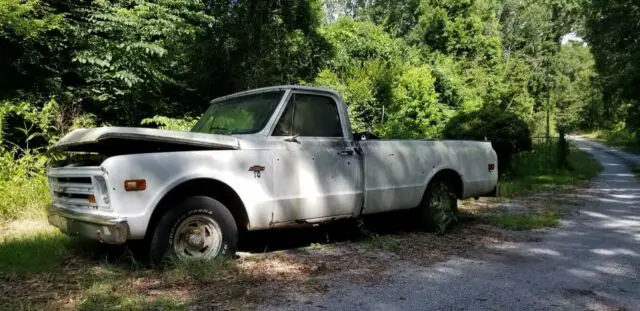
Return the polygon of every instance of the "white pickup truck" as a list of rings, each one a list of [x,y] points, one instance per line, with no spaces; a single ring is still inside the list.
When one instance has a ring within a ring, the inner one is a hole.
[[[66,159],[49,167],[48,172],[52,201],[48,208],[49,222],[67,234],[83,236],[111,244],[120,244],[130,241],[144,241],[151,259],[157,261],[167,257],[209,259],[219,255],[230,255],[235,253],[239,231],[322,223],[333,220],[404,209],[415,209],[418,220],[425,226],[433,226],[439,216],[435,211],[456,213],[458,199],[487,195],[495,190],[498,175],[496,155],[489,142],[412,140],[380,140],[352,134],[346,106],[339,94],[329,89],[298,86],[277,86],[242,92],[213,100],[210,107],[190,132],[182,132],[143,128],[107,127],[72,131],[53,146],[52,150],[66,155]]]

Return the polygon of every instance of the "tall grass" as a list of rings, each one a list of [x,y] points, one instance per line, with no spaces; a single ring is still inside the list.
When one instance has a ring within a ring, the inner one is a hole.
[[[603,142],[609,145],[614,146],[620,147],[626,150],[634,152],[640,152],[640,137],[633,132],[625,128],[617,128],[610,130],[600,130],[592,132],[587,134],[588,137],[594,138]]]
[[[47,181],[44,170],[45,170],[46,157],[44,155],[29,151],[19,152],[2,150],[0,154],[0,222],[22,218],[33,218],[42,217],[45,211],[44,207],[50,200]]]
[[[549,142],[541,141],[536,143],[531,151],[523,152],[516,155],[512,161],[510,169],[501,179],[499,183],[499,195],[506,197],[523,194],[532,191],[552,189],[558,186],[575,184],[590,179],[596,175],[602,170],[602,166],[591,156],[585,152],[573,147],[570,148],[567,160],[567,166],[563,167],[557,165],[558,145],[557,140],[550,140]]]
[[[556,211],[547,211],[545,212],[530,214],[514,214],[506,213],[496,214],[488,216],[488,222],[493,225],[499,227],[510,230],[516,230],[514,231],[536,229],[548,227],[556,227],[559,223],[560,217]]]

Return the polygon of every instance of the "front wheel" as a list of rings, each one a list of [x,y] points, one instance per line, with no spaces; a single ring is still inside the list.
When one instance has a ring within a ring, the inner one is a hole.
[[[210,260],[220,256],[233,256],[236,250],[238,235],[237,227],[233,217],[227,208],[221,203],[213,198],[202,196],[196,196],[185,199],[174,208],[170,208],[157,224],[151,241],[150,260],[156,265],[167,259],[177,259],[182,261],[191,260]]]
[[[437,179],[430,182],[426,190],[421,204],[418,208],[418,219],[420,228],[429,231],[434,231],[439,234],[443,234],[449,228],[458,221],[457,199],[453,189],[447,181],[443,179]]]

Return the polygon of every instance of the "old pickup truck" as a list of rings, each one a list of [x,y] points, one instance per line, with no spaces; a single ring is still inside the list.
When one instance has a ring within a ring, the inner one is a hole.
[[[434,211],[457,211],[457,199],[481,196],[495,191],[498,176],[496,155],[489,141],[384,140],[352,134],[346,105],[338,93],[328,89],[298,86],[277,86],[246,91],[213,100],[210,107],[189,133],[146,128],[106,127],[74,130],[58,141],[51,149],[65,156],[65,160],[50,166],[47,171],[52,199],[48,209],[49,222],[66,234],[83,236],[113,245],[142,240],[150,259],[157,261],[170,256],[182,259],[210,259],[220,255],[232,255],[236,250],[239,231],[324,223],[329,221],[397,210],[414,209],[418,221],[425,227],[433,226],[438,216]]]

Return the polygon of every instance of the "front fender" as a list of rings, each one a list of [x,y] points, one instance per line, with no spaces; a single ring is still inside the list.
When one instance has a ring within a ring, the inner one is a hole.
[[[224,183],[236,191],[244,205],[252,227],[268,226],[273,208],[273,168],[272,157],[270,151],[250,150],[218,150],[214,151],[198,151],[142,154],[116,156],[108,159],[101,165],[107,173],[107,179],[110,190],[109,195],[114,209],[129,221],[133,238],[143,237],[152,214],[164,196],[177,186],[190,180],[202,178],[211,179]],[[124,182],[128,179],[145,179],[148,187],[143,191],[128,192],[124,190]],[[254,165],[260,165],[266,168],[258,177],[248,168]]]

